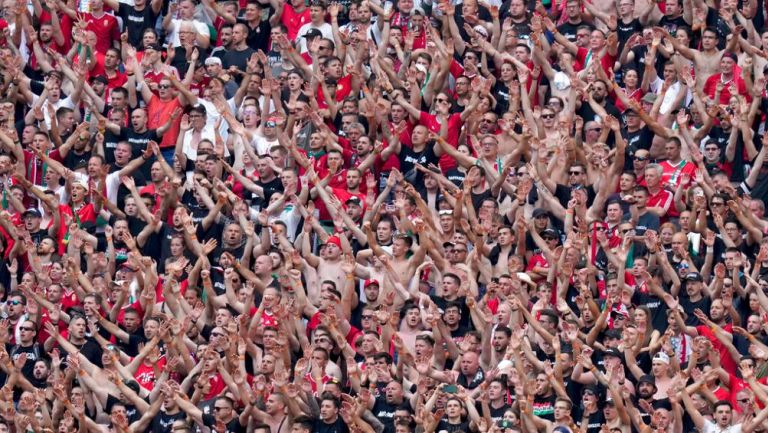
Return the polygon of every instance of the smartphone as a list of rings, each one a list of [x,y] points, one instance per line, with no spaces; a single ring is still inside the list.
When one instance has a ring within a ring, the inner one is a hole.
[[[502,420],[504,419],[497,421],[497,426],[503,429],[506,429],[514,427],[513,426],[512,422],[508,420]]]
[[[443,387],[443,391],[446,393],[453,394],[457,393],[457,386],[455,385],[447,385]]]

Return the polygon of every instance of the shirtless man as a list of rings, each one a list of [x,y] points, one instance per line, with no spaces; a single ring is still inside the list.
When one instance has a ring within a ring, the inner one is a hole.
[[[345,283],[345,278],[346,274],[341,270],[342,254],[342,241],[339,236],[329,236],[325,243],[325,253],[322,258],[312,254],[309,242],[309,236],[303,236],[303,255],[309,265],[317,269],[318,275],[321,281],[329,280],[335,282],[338,287],[343,287]]]
[[[285,396],[278,392],[274,392],[269,395],[265,402],[265,410],[263,411],[256,406],[252,406],[251,413],[254,418],[259,421],[270,426],[270,431],[277,433],[287,433],[291,431],[289,424],[285,422],[287,417],[286,410]]]
[[[365,222],[363,228],[368,240],[369,247],[373,250],[375,256],[382,257],[391,257],[391,264],[398,276],[401,283],[405,286],[407,286],[411,277],[415,272],[417,267],[424,259],[426,253],[424,248],[417,246],[414,250],[413,247],[413,238],[405,234],[397,235],[392,244],[392,254],[389,254],[380,247],[377,243],[371,228],[370,222]],[[405,255],[413,249],[413,253],[409,259]]]
[[[683,57],[693,62],[696,73],[697,90],[702,90],[707,78],[720,71],[720,61],[724,52],[733,52],[738,42],[738,38],[732,38],[724,50],[718,50],[718,33],[711,28],[706,28],[703,32],[701,41],[702,51],[684,46],[663,27],[655,27],[654,31],[660,31],[663,35]]]

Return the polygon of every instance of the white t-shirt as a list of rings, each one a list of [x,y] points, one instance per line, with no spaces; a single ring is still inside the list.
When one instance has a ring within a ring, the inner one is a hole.
[[[68,97],[61,99],[57,102],[52,104],[54,109],[54,114],[60,108],[64,107],[69,108],[74,110],[76,108],[74,103],[71,97]],[[44,116],[44,120],[47,128],[50,129],[51,127],[51,120],[49,112],[46,108],[45,102],[42,107],[42,111]],[[30,107],[36,104],[40,97],[39,95],[33,95],[33,99],[32,104]],[[50,102],[49,98],[47,101]]]
[[[185,21],[180,19],[173,19],[171,22],[171,28],[169,32],[168,38],[168,42],[170,46],[176,47],[181,45],[179,37],[179,31],[181,23]],[[187,22],[192,23],[197,33],[201,35],[206,36],[210,38],[210,31],[208,26],[204,23],[200,21],[196,20],[187,20]]]
[[[719,425],[710,420],[706,419],[704,427],[702,433],[742,433],[742,424],[732,425],[722,430]]]
[[[331,24],[325,23],[316,28],[312,23],[307,23],[302,26],[299,30],[297,36],[297,40],[299,43],[301,53],[307,52],[308,48],[306,44],[306,39],[304,36],[310,29],[314,28],[320,31],[323,37],[332,41],[334,40],[333,35]]]

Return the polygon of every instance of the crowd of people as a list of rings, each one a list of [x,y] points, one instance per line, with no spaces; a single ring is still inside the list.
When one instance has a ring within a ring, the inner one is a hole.
[[[4,0],[0,12],[0,343],[0,433],[208,433],[768,433],[768,133],[766,3],[755,0],[384,0],[170,0]]]

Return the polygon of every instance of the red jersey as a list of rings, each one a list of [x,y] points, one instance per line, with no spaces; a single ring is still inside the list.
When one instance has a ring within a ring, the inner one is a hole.
[[[681,181],[682,174],[688,174],[692,180],[693,179],[697,170],[696,164],[683,160],[677,164],[673,164],[666,160],[659,163],[663,170],[661,182],[662,184],[671,189],[676,189]],[[683,187],[687,189],[687,185]]]
[[[593,59],[594,54],[592,50],[581,47],[579,47],[576,56],[576,64],[574,68],[575,70],[579,71],[585,68]],[[606,53],[600,60],[601,65],[608,75],[608,71],[612,69],[616,60],[615,56],[612,56]]]
[[[120,40],[120,32],[117,19],[113,16],[105,13],[100,17],[98,18],[91,13],[81,13],[83,17],[88,24],[87,29],[94,32],[97,38],[95,49],[100,53],[104,54],[110,48],[114,46],[113,42],[119,40]]]
[[[288,40],[295,41],[301,27],[311,21],[310,12],[309,8],[306,6],[302,12],[298,12],[293,8],[291,4],[287,3],[283,6],[283,12],[281,19],[282,24],[286,27]]]
[[[448,133],[446,142],[455,148],[458,146],[460,131],[463,125],[463,121],[459,113],[455,113],[448,116]],[[438,134],[440,133],[441,125],[436,116],[422,111],[419,118],[419,123],[424,126],[430,131]],[[439,165],[444,174],[449,170],[457,167],[456,161],[450,155],[444,154],[440,157]]]
[[[744,81],[741,77],[736,75],[730,80],[723,80],[721,72],[711,76],[707,79],[703,88],[703,92],[711,99],[714,99],[716,88],[718,83],[723,83],[723,88],[720,94],[720,99],[716,102],[722,105],[728,105],[732,95],[730,90],[731,84],[736,86],[738,94],[744,96],[751,102],[751,95],[747,89]]]

